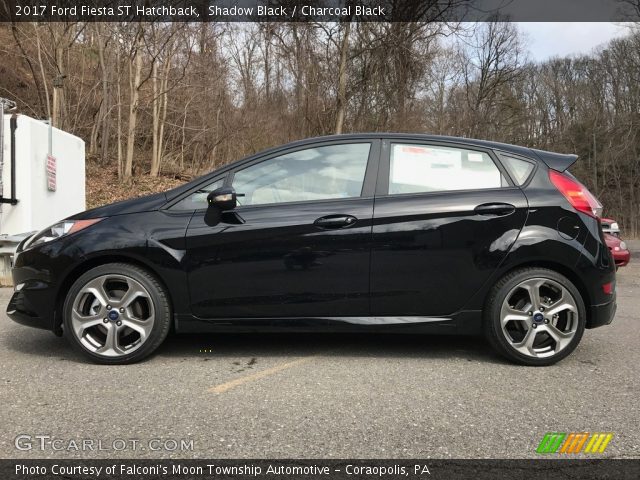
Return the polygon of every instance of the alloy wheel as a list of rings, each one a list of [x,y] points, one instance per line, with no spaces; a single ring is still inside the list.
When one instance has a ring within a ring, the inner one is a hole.
[[[150,336],[155,320],[155,310],[149,291],[138,281],[128,276],[120,274],[109,274],[99,276],[87,282],[80,290],[74,300],[71,313],[71,324],[73,333],[85,349],[93,353],[109,357],[117,357],[126,355],[140,348]]]
[[[521,282],[509,291],[503,302],[500,315],[502,332],[505,338],[512,348],[518,352],[529,357],[542,358],[553,356],[567,347],[573,339],[578,329],[578,307],[575,299],[568,289],[556,281],[546,278],[531,278]]]

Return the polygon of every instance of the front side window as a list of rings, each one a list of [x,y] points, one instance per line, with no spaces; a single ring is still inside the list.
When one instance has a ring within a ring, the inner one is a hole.
[[[370,143],[323,146],[301,150],[269,159],[235,172],[232,186],[238,194],[245,194],[237,201],[241,205],[255,205],[357,197],[361,195],[370,148]]]
[[[174,210],[193,210],[207,208],[207,195],[214,190],[223,186],[224,179],[219,179],[202,187],[195,192],[186,197],[171,207]]]
[[[389,187],[389,194],[421,193],[462,190],[499,188],[508,185],[505,179],[489,155],[483,152],[452,147],[422,145],[414,144],[393,144],[391,149]]]

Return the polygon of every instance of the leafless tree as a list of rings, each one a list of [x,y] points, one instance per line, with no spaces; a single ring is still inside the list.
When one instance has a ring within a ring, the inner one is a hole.
[[[128,23],[0,24],[0,94],[16,99],[24,113],[43,118],[53,117],[55,124],[87,140],[89,165],[96,163],[128,180],[141,175],[184,178],[197,175],[264,148],[308,136],[359,131],[411,131],[480,137],[552,150],[577,153],[582,158],[571,170],[601,198],[608,214],[618,219],[628,235],[640,233],[640,25],[590,54],[534,63],[527,59],[525,45],[516,25],[501,20],[473,25],[451,24],[451,9],[465,5],[463,0],[421,2],[421,21],[385,23],[341,22],[332,23],[196,24]],[[629,0],[623,6],[638,9],[637,0]],[[388,0],[402,7],[403,0]]]

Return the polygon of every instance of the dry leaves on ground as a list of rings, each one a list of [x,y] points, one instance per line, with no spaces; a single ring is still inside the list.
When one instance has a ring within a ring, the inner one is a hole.
[[[166,176],[152,177],[145,175],[132,177],[128,182],[118,178],[116,168],[102,166],[88,162],[86,166],[86,203],[88,209],[119,201],[138,197],[168,190],[185,183],[185,179],[178,179],[173,176]]]

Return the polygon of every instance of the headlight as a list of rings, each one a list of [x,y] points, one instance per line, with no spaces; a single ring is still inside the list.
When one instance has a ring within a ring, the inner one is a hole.
[[[619,226],[617,222],[613,222],[611,225],[611,230],[617,231],[619,230]]]
[[[75,220],[65,220],[46,228],[36,234],[24,244],[24,249],[30,248],[39,245],[55,240],[64,236],[84,229],[104,219],[102,218],[96,218],[98,219]]]
[[[621,251],[622,250],[627,250],[627,246],[625,242],[623,241],[621,241],[619,246],[620,246]]]

